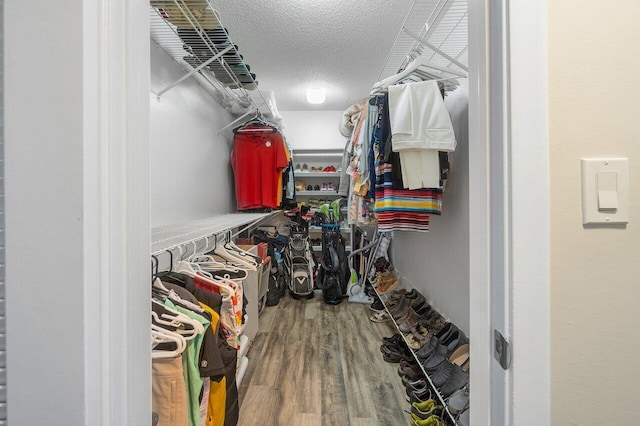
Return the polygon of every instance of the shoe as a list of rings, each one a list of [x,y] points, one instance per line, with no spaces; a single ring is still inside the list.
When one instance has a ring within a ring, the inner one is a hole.
[[[460,415],[456,421],[458,425],[459,426],[468,426],[470,425],[470,421],[469,417],[470,411],[471,410],[467,409]]]
[[[454,365],[447,361],[445,361],[439,365],[435,371],[430,375],[431,380],[435,388],[439,389],[447,383],[451,377],[454,369]],[[460,370],[461,371],[460,367],[458,367]]]
[[[322,183],[322,185],[321,190],[323,191],[327,191],[328,185],[327,187],[327,183]]]
[[[459,331],[458,327],[456,326],[452,323],[447,323],[442,329],[441,331],[436,334],[436,335],[442,344],[443,343],[448,342],[456,336]]]
[[[411,404],[411,414],[416,417],[416,420],[423,420],[428,418],[433,415],[439,414],[443,408],[443,406],[437,404],[435,400],[431,399]]]
[[[427,315],[427,316],[419,320],[420,325],[421,325],[437,334],[438,333],[445,328],[448,323],[445,318],[441,315],[433,308]]]
[[[326,167],[321,171],[326,172],[336,172],[336,168],[332,165]]]
[[[406,315],[410,308],[410,304],[409,300],[405,298],[400,298],[395,303],[388,307],[389,312],[393,318],[397,320],[401,318]]]
[[[311,191],[313,190],[313,186],[311,185],[307,185],[306,188],[307,191]]]
[[[391,318],[385,311],[381,311],[376,313],[369,318],[372,322],[381,323],[386,322],[391,320]]]
[[[397,324],[400,331],[405,334],[409,333],[414,330],[418,323],[417,319],[415,318],[415,314],[413,310],[409,308],[406,315],[397,321]]]
[[[445,337],[439,338],[441,344],[447,347],[446,358],[449,358],[458,347],[468,344],[469,340],[465,334],[461,330],[457,329]]]
[[[463,344],[456,349],[449,357],[449,361],[457,365],[462,366],[468,363],[469,357],[469,344]]]
[[[392,277],[394,278],[389,278],[381,282],[376,288],[379,294],[383,295],[390,292],[391,291],[396,288],[399,284],[399,282],[396,277]]]
[[[420,334],[416,332],[415,328],[414,328],[411,333],[406,338],[408,344],[410,348],[414,350],[418,350],[427,343],[429,339],[425,338]]]
[[[397,361],[386,361],[389,362],[394,362],[398,363],[402,360],[407,360],[411,358],[411,356],[406,348],[407,347],[391,346],[382,345],[380,348],[384,358],[385,354],[390,359],[397,359]]]
[[[429,357],[422,363],[423,367],[427,372],[428,374],[432,374],[440,365],[448,359],[447,354],[448,349],[446,345],[439,344]]]
[[[439,387],[441,395],[446,399],[450,397],[453,393],[467,385],[469,382],[469,373],[464,371],[460,366],[446,362],[452,366],[450,370],[449,377],[445,383]]]
[[[381,282],[389,280],[395,278],[395,277],[391,271],[387,270],[388,271],[380,272],[376,273],[373,279],[373,284],[376,285],[380,284]],[[389,299],[389,305],[393,304],[394,300],[398,299],[401,295],[393,295],[393,298]]]
[[[470,399],[469,385],[466,385],[453,393],[447,402],[447,406],[450,413],[454,416],[456,416],[468,408]]]
[[[426,419],[414,421],[413,425],[418,426],[446,426],[446,423],[438,416],[440,415],[432,415]]]
[[[319,185],[316,185],[312,188],[314,189],[312,190],[319,191],[321,190]]]
[[[403,343],[403,339],[401,335],[397,333],[390,337],[383,337],[383,344],[385,344],[398,345]]]
[[[301,172],[302,168],[302,166],[298,163],[295,165],[294,172]]]
[[[403,359],[393,354],[384,353],[383,355],[383,359],[385,362],[392,363],[398,363]]]
[[[425,301],[421,303],[416,304],[418,305],[416,306],[412,306],[412,307],[416,313],[419,318],[424,318],[426,317],[432,312],[433,308]]]
[[[306,187],[305,183],[302,181],[296,181],[295,183],[295,187],[296,191],[305,191]]]
[[[468,343],[468,339],[465,334],[450,322],[438,333],[433,336],[429,342],[428,351],[418,351],[417,355],[423,362],[423,366],[428,373],[432,372],[436,369],[453,354],[457,347],[462,346]],[[460,358],[463,354],[462,351],[456,356]],[[435,348],[433,346],[437,340],[437,344]],[[461,360],[463,363],[465,360]]]
[[[424,380],[425,378],[421,371],[420,373],[412,373],[408,375],[401,375],[402,382],[405,387],[412,383],[416,384],[421,380],[425,381]]]
[[[421,379],[417,381],[415,387],[414,385],[410,385],[406,387],[406,393],[408,398],[411,398],[411,395],[426,392],[424,391],[428,390],[428,386],[426,382],[422,379]]]
[[[417,402],[421,402],[432,398],[432,394],[431,389],[427,388],[424,392],[420,393],[412,392],[410,396],[409,397],[409,402],[412,403]]]
[[[333,183],[328,183],[327,186],[327,191],[335,192],[336,191],[335,187]]]
[[[320,168],[314,166],[312,167],[311,167],[310,171],[314,173],[320,171]]]
[[[430,357],[439,345],[439,340],[435,335],[430,338],[429,342],[422,347],[416,352],[416,356],[423,362]]]
[[[305,173],[309,172],[309,166],[305,163],[302,165],[301,172]]]
[[[379,298],[375,300],[374,301],[370,306],[370,309],[375,312],[377,312],[384,311],[385,309],[384,305],[380,299]]]
[[[377,273],[378,272],[383,272],[389,269],[390,264],[388,260],[384,257],[379,257],[379,258],[375,260],[374,265]]]

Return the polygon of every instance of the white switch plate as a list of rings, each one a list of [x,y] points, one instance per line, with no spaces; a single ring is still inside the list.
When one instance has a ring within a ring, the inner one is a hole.
[[[629,217],[628,158],[592,158],[590,159],[581,159],[582,187],[582,202],[583,224],[605,224],[628,223]],[[607,206],[617,206],[617,208],[601,208],[602,205]]]

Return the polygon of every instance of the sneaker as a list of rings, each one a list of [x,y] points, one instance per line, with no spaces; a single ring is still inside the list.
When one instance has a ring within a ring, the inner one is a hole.
[[[311,191],[313,190],[313,186],[312,185],[308,185],[306,188],[307,191]]]
[[[315,185],[313,189],[313,190],[318,191],[320,191],[321,190],[319,185]]]
[[[323,172],[336,172],[336,168],[332,165],[328,166],[323,169]]]
[[[295,166],[294,171],[296,172],[300,172],[302,171],[302,167],[298,162]]]
[[[335,192],[336,191],[335,187],[333,183],[328,183],[327,186],[327,191]]]
[[[305,162],[302,166],[301,171],[302,172],[304,173],[309,172],[309,167]]]
[[[322,189],[322,191],[326,191],[328,190],[328,186],[327,183],[322,183],[321,191]]]

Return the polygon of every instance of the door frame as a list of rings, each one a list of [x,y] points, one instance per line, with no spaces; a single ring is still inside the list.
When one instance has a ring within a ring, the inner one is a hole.
[[[149,73],[150,67],[149,8],[148,3],[126,0],[83,0],[83,78],[84,198],[85,224],[84,228],[85,314],[85,425],[142,425],[151,423],[151,351],[149,343],[150,323],[151,265],[150,208]]]
[[[494,0],[469,1],[470,65],[470,204],[473,208],[470,220],[470,308],[473,367],[471,374],[472,391],[471,424],[491,426],[515,424],[549,424],[550,414],[549,262],[549,171],[547,121],[546,2],[507,2],[505,58],[508,82],[490,82],[489,70],[491,47],[488,15]],[[148,97],[149,54],[148,5],[138,2],[103,0],[96,2],[84,1],[85,45],[83,60],[85,71],[85,139],[89,148],[85,154],[86,236],[83,252],[86,275],[85,313],[96,320],[85,322],[85,424],[148,424],[150,408],[148,329],[148,291],[143,282],[149,278]],[[492,372],[499,368],[492,357],[492,311],[489,244],[496,231],[492,229],[490,205],[491,186],[490,167],[491,162],[489,94],[492,84],[506,84],[504,111],[508,111],[506,171],[507,230],[505,242],[508,284],[505,289],[510,308],[508,330],[503,330],[513,346],[513,364],[503,377],[509,382],[508,412],[491,413]],[[99,146],[88,143],[94,137],[102,138]],[[94,266],[108,275],[97,274]]]
[[[470,311],[473,367],[470,380],[472,384],[471,421],[472,425],[550,424],[550,242],[549,159],[547,87],[547,49],[546,2],[518,2],[506,0],[469,1],[469,51],[470,87],[469,106],[470,128],[470,203],[472,210],[470,221]],[[511,344],[513,364],[505,372],[493,358],[493,329],[498,322],[495,292],[500,292],[505,315],[502,332]],[[504,271],[492,271],[491,245],[498,237],[503,248]],[[502,192],[503,220],[496,223],[496,212],[492,211],[491,196]],[[500,6],[506,11],[500,28],[490,26],[492,8]],[[493,55],[500,54],[503,74],[497,77],[491,71]],[[503,89],[500,108],[490,109],[495,86]],[[492,161],[503,161],[501,177],[491,176]],[[502,129],[492,129],[491,114],[502,114]],[[504,143],[498,144],[489,137],[495,131],[502,133]],[[496,272],[504,277],[504,285],[490,281]],[[504,399],[497,410],[493,399],[502,392]],[[502,31],[503,37],[491,37],[491,31]]]

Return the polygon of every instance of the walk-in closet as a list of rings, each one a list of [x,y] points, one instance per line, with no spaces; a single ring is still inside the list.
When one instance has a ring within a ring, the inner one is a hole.
[[[637,345],[638,255],[638,105],[637,50],[639,5],[627,0],[605,2],[551,1],[399,0],[358,2],[327,0],[102,0],[71,2],[1,1],[0,141],[0,425],[102,426],[363,425],[458,426],[635,424],[640,416],[633,392],[640,377],[633,365]]]
[[[279,4],[255,4],[240,8],[235,2],[195,0],[151,0],[150,5],[150,118],[152,257],[152,416],[157,425],[353,425],[357,424],[468,425],[470,416],[469,241],[468,11],[466,1],[415,1],[364,6],[310,4],[289,11]],[[368,33],[365,41],[336,50],[338,45]]]

